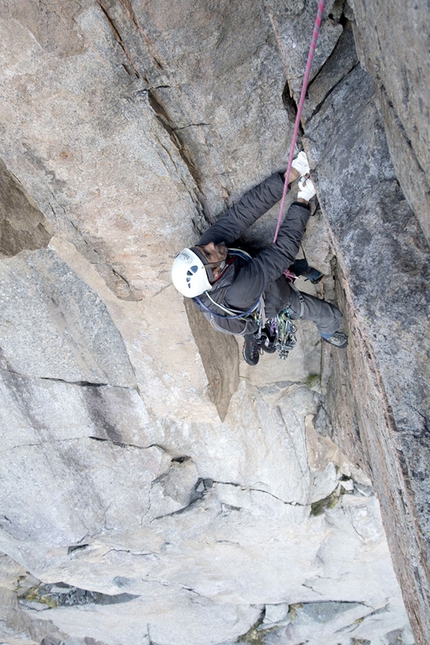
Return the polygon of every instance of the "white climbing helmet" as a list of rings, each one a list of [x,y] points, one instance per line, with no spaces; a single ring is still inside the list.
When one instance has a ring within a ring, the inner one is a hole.
[[[212,289],[212,286],[209,281],[204,264],[200,257],[190,249],[184,248],[174,260],[171,273],[172,277],[172,281],[177,290],[183,295],[187,297],[192,298]]]

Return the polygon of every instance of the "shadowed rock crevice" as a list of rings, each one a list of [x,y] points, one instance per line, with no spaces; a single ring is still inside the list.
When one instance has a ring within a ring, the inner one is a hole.
[[[53,234],[52,226],[29,198],[18,181],[7,169],[4,163],[0,159],[0,256],[13,256],[26,249],[31,250],[46,248]]]
[[[306,121],[310,121],[318,112],[339,83],[349,74],[354,67],[358,65],[358,58],[356,52],[351,22],[346,22],[342,33],[332,53],[308,87],[307,98],[304,107],[303,116]]]
[[[136,78],[140,78],[139,72],[135,65],[131,55],[126,46],[116,25],[114,20],[111,16],[109,12],[108,8],[105,3],[99,0],[98,5],[99,3],[100,8],[105,16],[110,27],[114,37],[116,41],[121,48]],[[124,69],[130,74],[128,67],[125,65],[123,65]]]
[[[192,302],[185,297],[184,301],[190,327],[199,351],[208,381],[207,392],[210,399],[216,406],[221,420],[225,418],[231,398],[239,384],[239,355],[237,343],[233,336],[219,333],[212,328],[202,313],[198,311]]]
[[[126,593],[111,595],[96,592],[71,586],[62,582],[50,584],[41,584],[31,587],[18,595],[19,602],[29,607],[34,603],[45,605],[47,609],[56,607],[94,604],[99,605],[109,605],[129,602],[139,596]]]
[[[334,376],[329,384],[327,403],[337,441],[351,457],[357,457],[363,448],[367,471],[372,473],[396,567],[417,632],[428,629],[428,559],[421,556],[430,549],[422,538],[429,535],[429,514],[422,512],[423,502],[429,498],[427,453],[428,447],[422,438],[429,412],[427,395],[422,384],[428,374],[429,335],[428,326],[428,248],[419,221],[410,208],[396,178],[382,119],[377,109],[378,101],[372,77],[356,64],[347,75],[335,84],[307,125],[306,138],[317,170],[314,174],[323,210],[330,224],[332,240],[340,268],[337,295],[341,308],[345,312],[350,335],[350,347],[344,355],[334,355]],[[406,141],[403,149],[411,149]]]
[[[156,95],[154,90],[148,90],[148,100],[159,122],[166,131],[187,167],[197,186],[200,187],[202,180],[201,175],[196,165],[190,157],[190,155],[180,137],[177,133],[181,128],[175,127],[167,112]]]

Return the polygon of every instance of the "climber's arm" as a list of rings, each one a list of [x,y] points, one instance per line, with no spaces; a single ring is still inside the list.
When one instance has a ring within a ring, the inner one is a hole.
[[[211,242],[217,244],[224,241],[227,245],[232,243],[240,237],[244,231],[281,199],[284,186],[284,180],[283,175],[279,173],[275,173],[266,179],[257,186],[246,192],[239,201],[234,205],[207,230],[198,242],[198,246],[203,246]]]
[[[251,306],[265,290],[269,284],[281,276],[284,271],[293,263],[298,252],[303,233],[310,214],[310,209],[305,199],[293,203],[288,210],[287,214],[280,228],[276,242],[265,248],[248,264],[241,269],[232,285],[228,288],[225,294],[226,302],[232,307],[246,310]]]

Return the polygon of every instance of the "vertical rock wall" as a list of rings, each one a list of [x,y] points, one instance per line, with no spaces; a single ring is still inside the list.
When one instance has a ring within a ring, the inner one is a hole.
[[[367,10],[365,3],[354,2],[354,31],[361,59],[373,76],[356,67],[332,89],[330,96],[307,121],[305,131],[316,172],[320,202],[329,222],[339,266],[338,298],[348,312],[348,325],[352,341],[347,362],[336,356],[335,376],[330,386],[329,399],[338,439],[351,455],[364,446],[366,458],[382,503],[384,521],[399,577],[419,643],[428,641],[429,570],[428,515],[427,511],[429,454],[428,437],[429,399],[428,395],[430,342],[428,285],[429,269],[428,223],[428,112],[428,57],[418,54],[429,32],[428,14],[415,3],[384,6],[377,3]]]
[[[267,355],[255,371],[240,362],[236,339],[209,333],[202,319],[186,309],[169,282],[172,257],[243,191],[285,163],[316,6],[316,2],[191,2],[87,0],[66,3],[3,2],[0,18],[1,74],[0,357],[2,450],[0,516],[2,638],[13,643],[82,643],[178,645],[230,645],[234,642],[337,644],[413,642],[370,480],[357,464],[372,474],[418,642],[426,642],[426,563],[419,561],[426,519],[417,502],[426,500],[425,399],[426,360],[417,339],[427,337],[422,280],[426,249],[417,223],[397,183],[371,76],[358,65],[350,21],[355,16],[344,2],[328,2],[303,124],[322,208],[309,223],[305,244],[313,262],[326,273],[337,272],[315,291],[328,299],[336,293],[346,312],[352,342],[346,356],[333,359],[310,324],[300,325],[299,344],[285,364]],[[255,227],[249,239],[270,242],[275,216],[272,212]],[[363,248],[375,266],[383,250],[383,288],[362,263]],[[366,16],[357,4],[356,37],[364,50]],[[313,417],[321,434],[331,433],[350,458],[314,431]],[[410,479],[408,467],[420,457],[418,476]],[[400,380],[394,366],[404,357],[406,369]],[[394,513],[401,518],[403,531],[393,530]]]
[[[418,2],[392,2],[388,12],[385,2],[379,1],[368,4],[360,0],[352,0],[351,5],[354,9],[356,38],[361,62],[373,77],[375,83],[379,112],[383,120],[392,160],[403,192],[419,221],[428,243],[430,239],[429,197],[430,137],[430,63],[428,55],[429,24],[428,5]]]

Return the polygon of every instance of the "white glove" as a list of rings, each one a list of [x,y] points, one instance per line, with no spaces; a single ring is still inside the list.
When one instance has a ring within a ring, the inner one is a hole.
[[[299,191],[297,197],[309,201],[316,193],[315,188],[310,178],[304,179],[306,178],[301,178],[298,183]]]
[[[292,167],[296,169],[300,173],[300,177],[310,172],[310,168],[305,152],[301,151],[298,155],[292,162]]]

